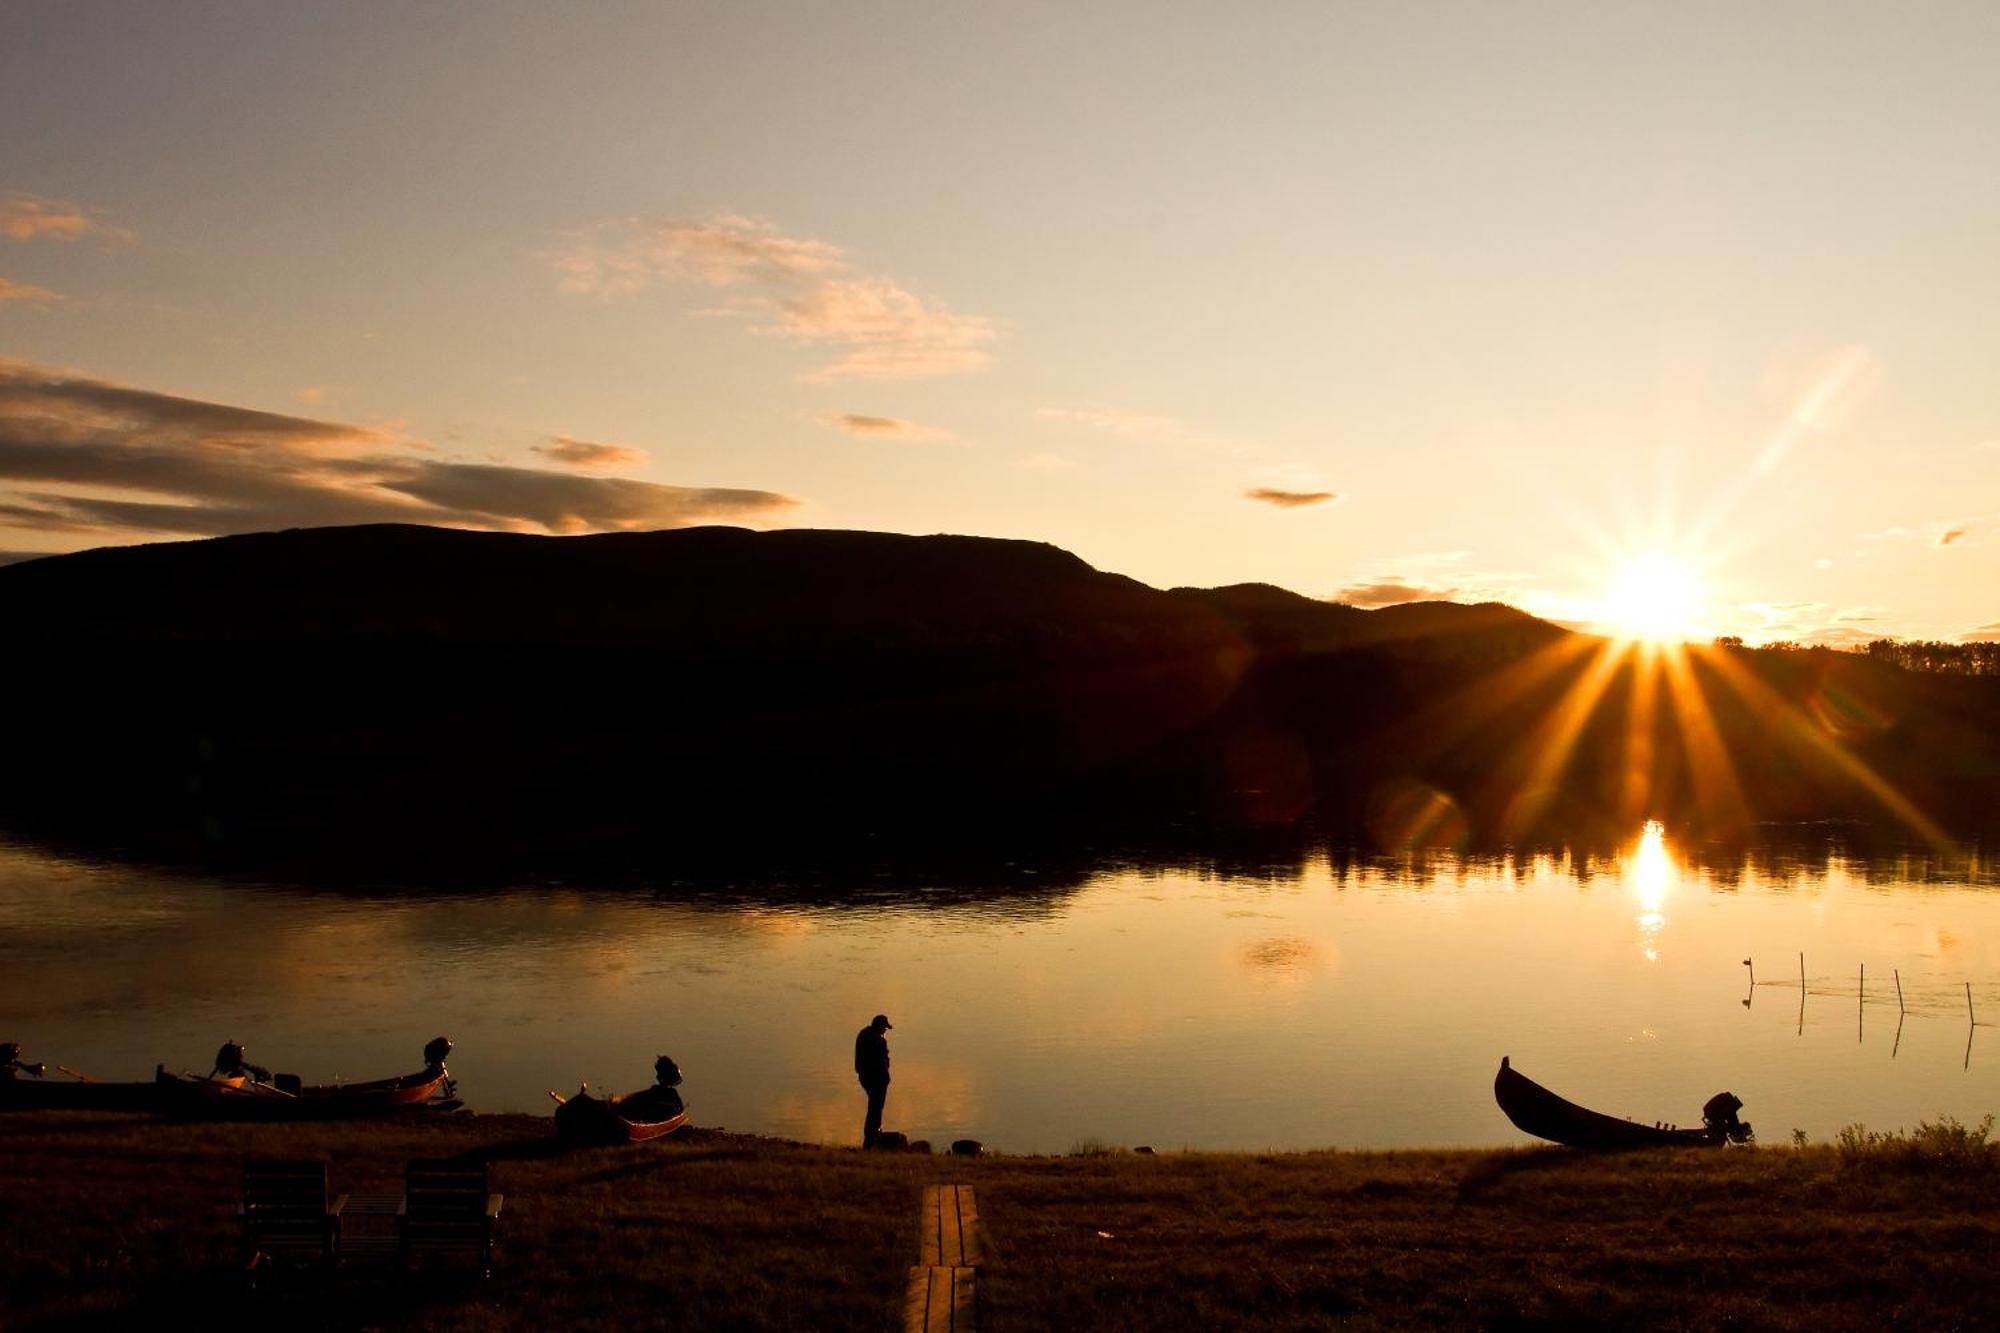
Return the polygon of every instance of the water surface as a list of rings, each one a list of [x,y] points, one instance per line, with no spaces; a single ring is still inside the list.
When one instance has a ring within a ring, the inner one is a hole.
[[[697,1122],[825,1141],[854,1138],[864,1104],[847,1065],[854,1031],[879,1009],[893,1017],[894,1080],[886,1124],[938,1142],[968,1135],[1009,1151],[1064,1151],[1085,1143],[1211,1148],[1383,1147],[1522,1143],[1491,1101],[1490,1082],[1500,1056],[1566,1095],[1619,1114],[1692,1123],[1710,1093],[1733,1089],[1765,1140],[1949,1114],[1974,1122],[1999,1102],[2000,1032],[1967,1024],[1967,983],[1982,1021],[2000,1020],[2000,873],[1973,847],[1862,858],[1826,834],[1694,865],[1666,830],[1639,831],[1614,854],[1327,856],[1233,872],[1111,863],[1084,872],[1026,863],[993,867],[974,890],[946,878],[881,892],[867,881],[795,892],[672,883],[612,889],[525,885],[474,892],[337,891],[147,869],[0,842],[0,1029],[31,1055],[110,1077],[143,1077],[157,1061],[200,1070],[223,1038],[245,1042],[258,1062],[320,1080],[413,1070],[428,1037],[449,1033],[464,1094],[479,1110],[546,1111],[548,1089],[642,1086],[658,1051],[675,1056]]]

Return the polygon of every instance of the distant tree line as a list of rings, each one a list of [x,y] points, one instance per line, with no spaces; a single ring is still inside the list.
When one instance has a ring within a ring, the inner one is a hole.
[[[1759,646],[1762,651],[1789,652],[1832,651],[1847,652],[1892,664],[1906,670],[1984,676],[2000,676],[2000,641],[1954,643],[1939,641],[1905,641],[1882,637],[1856,649],[1835,649],[1820,645],[1806,645],[1790,640],[1773,641]],[[1726,650],[1744,650],[1745,644],[1741,636],[1724,636],[1714,640],[1717,647]]]

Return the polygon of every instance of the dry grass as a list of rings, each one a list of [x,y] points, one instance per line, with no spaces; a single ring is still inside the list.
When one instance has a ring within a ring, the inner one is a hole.
[[[1587,1158],[1559,1152],[1097,1156],[977,1160],[871,1155],[708,1133],[636,1148],[554,1152],[544,1119],[467,1116],[375,1126],[187,1126],[112,1117],[16,1115],[0,1118],[0,1259],[6,1327],[124,1327],[144,1315],[185,1311],[310,1327],[516,1328],[597,1327],[880,1329],[895,1327],[923,1183],[946,1178],[976,1184],[990,1252],[979,1285],[988,1330],[1514,1325],[1815,1328],[2000,1326],[2000,1172],[1888,1169],[1862,1147]],[[455,1153],[483,1154],[508,1200],[494,1278],[344,1279],[247,1294],[233,1271],[236,1162],[246,1154],[326,1157],[337,1190],[393,1187],[405,1159]]]

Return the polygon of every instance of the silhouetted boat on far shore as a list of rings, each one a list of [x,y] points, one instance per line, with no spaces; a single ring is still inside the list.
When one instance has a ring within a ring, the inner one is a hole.
[[[1494,1098],[1511,1122],[1525,1133],[1562,1145],[1588,1150],[1611,1151],[1666,1147],[1721,1147],[1726,1141],[1726,1135],[1705,1128],[1685,1129],[1664,1125],[1647,1125],[1593,1111],[1568,1101],[1511,1068],[1510,1059],[1504,1056],[1494,1082]]]
[[[555,1118],[558,1136],[571,1142],[608,1144],[644,1142],[664,1137],[685,1126],[689,1116],[679,1096],[671,1088],[656,1086],[631,1094],[602,1098],[591,1095],[586,1084],[568,1099],[552,1091],[549,1095],[558,1103]]]
[[[254,1079],[242,1073],[198,1075],[157,1072],[158,1105],[167,1112],[195,1118],[289,1120],[331,1119],[380,1115],[429,1106],[456,1109],[455,1088],[444,1063],[453,1046],[447,1038],[438,1037],[424,1048],[425,1068],[419,1072],[366,1082],[304,1085],[293,1076],[281,1074],[266,1082],[260,1069]],[[241,1064],[241,1049],[231,1042],[218,1055],[219,1060],[233,1049],[236,1059],[224,1067],[248,1068]]]
[[[71,1074],[68,1079],[20,1077],[0,1080],[0,1110],[93,1110],[150,1111],[158,1108],[160,1095],[156,1079],[139,1082],[103,1082]]]

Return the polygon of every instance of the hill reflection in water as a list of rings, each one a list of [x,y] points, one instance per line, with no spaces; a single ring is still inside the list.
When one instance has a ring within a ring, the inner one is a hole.
[[[0,962],[10,979],[0,1023],[31,1055],[115,1077],[199,1062],[226,1036],[246,1042],[259,1062],[321,1078],[364,1078],[403,1068],[435,1031],[460,1043],[452,1065],[478,1108],[540,1111],[548,1088],[639,1085],[662,1050],[683,1064],[697,1121],[833,1141],[853,1137],[861,1110],[844,1049],[867,1014],[886,1009],[897,1024],[889,1124],[938,1141],[967,1134],[1013,1150],[1063,1150],[1079,1140],[1227,1147],[1515,1142],[1487,1091],[1500,1054],[1561,1091],[1624,1115],[1690,1121],[1708,1094],[1729,1086],[1767,1134],[1984,1114],[1980,1051],[1965,1057],[1964,982],[2000,1013],[2000,874],[1976,843],[1948,851],[1875,842],[1861,828],[1776,829],[1755,845],[1679,847],[1668,831],[1607,846],[1379,855],[1305,839],[1243,841],[1224,850],[1114,848],[774,858],[750,874],[667,857],[520,880],[297,880],[150,866],[15,841],[0,847]],[[1891,970],[1899,971],[1911,1012],[1898,1036]],[[1795,976],[1801,950],[1811,975],[1802,1025]],[[1765,982],[1744,1008],[1745,955]],[[1870,996],[1859,1008],[1854,974],[1867,962]]]

